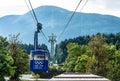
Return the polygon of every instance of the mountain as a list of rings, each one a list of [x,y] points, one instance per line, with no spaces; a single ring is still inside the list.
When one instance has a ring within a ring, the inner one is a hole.
[[[66,38],[73,38],[82,35],[90,35],[98,33],[98,32],[103,33],[113,33],[120,32],[120,18],[118,17],[113,16],[109,15],[104,15],[92,13],[84,13],[76,12],[68,26],[67,26],[65,30],[61,35],[61,33],[64,29],[66,24],[70,18],[73,12],[68,10],[53,6],[41,6],[35,9],[34,9],[37,16],[39,22],[43,24],[42,25],[43,29],[42,30],[47,38],[53,33],[58,37],[60,36],[60,39],[58,39],[58,42],[65,39]],[[8,15],[0,18],[0,35],[4,36],[8,36],[11,34],[16,34],[20,33],[20,38],[23,42],[24,43],[33,43],[33,40],[34,32],[36,29],[36,24],[31,15],[31,13],[30,11],[22,15]],[[39,34],[39,39],[40,43],[46,43],[47,41],[42,34]]]

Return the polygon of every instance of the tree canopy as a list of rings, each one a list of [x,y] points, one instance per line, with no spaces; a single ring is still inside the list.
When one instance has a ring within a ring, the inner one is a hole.
[[[9,42],[10,40],[8,48],[9,53],[8,51],[9,55],[11,55],[14,61],[15,62],[11,65],[15,67],[15,73],[11,76],[10,81],[19,81],[20,79],[19,78],[20,74],[22,74],[28,71],[29,69],[29,59],[28,54],[26,54],[24,50],[20,47],[20,42],[18,38],[19,35],[13,35],[12,37],[11,35]]]
[[[14,61],[10,55],[9,56],[7,48],[9,44],[6,38],[5,38],[1,36],[0,37],[0,81],[5,81],[4,76],[9,76],[13,74],[14,72],[14,67],[10,66],[12,65]]]
[[[106,77],[110,79],[112,81],[120,81],[120,51],[117,47],[117,46],[110,43],[107,43],[108,39],[104,36],[106,35],[100,34],[95,35],[97,36],[91,36],[87,45],[85,44],[86,45],[81,45],[77,43],[69,43],[66,45],[67,51],[68,55],[67,53],[67,58],[66,58],[64,63],[63,65],[64,71],[69,72],[74,72],[87,73],[91,73]]]

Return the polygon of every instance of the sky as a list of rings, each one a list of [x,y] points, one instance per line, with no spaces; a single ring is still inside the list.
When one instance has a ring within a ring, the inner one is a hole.
[[[96,13],[103,14],[112,15],[120,17],[120,0],[88,0],[88,1],[85,7],[81,10],[80,10],[82,6],[85,2],[87,0],[82,0],[82,2],[79,7],[77,11],[78,12],[92,13]],[[28,9],[25,3],[25,0],[4,0],[0,0],[0,17],[7,15],[21,15],[29,11],[28,10]],[[80,0],[30,0],[34,8],[41,6],[47,5],[51,5],[59,7],[72,11],[74,11],[77,5]],[[27,1],[29,0],[26,0]]]

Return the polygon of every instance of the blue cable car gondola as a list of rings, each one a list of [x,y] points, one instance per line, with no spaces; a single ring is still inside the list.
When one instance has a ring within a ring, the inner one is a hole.
[[[31,50],[30,57],[30,70],[34,72],[34,73],[43,72],[47,72],[48,70],[48,51],[46,50]]]
[[[35,31],[34,36],[34,50],[31,50],[30,55],[30,70],[34,72],[35,73],[44,72],[48,71],[48,51],[47,50],[43,50],[38,48],[38,32],[39,34],[42,29],[42,24],[38,22],[35,12],[30,1],[30,0],[29,1],[29,3],[32,10],[32,13],[31,14],[33,18],[34,16],[33,20],[34,18],[37,24],[37,31]]]
[[[48,56],[49,56],[48,52],[49,54],[48,50],[43,50],[38,48],[38,34],[42,28],[42,24],[38,23],[37,26],[37,31],[35,31],[34,36],[34,50],[31,50],[30,55],[30,70],[35,73],[46,72],[48,71]]]

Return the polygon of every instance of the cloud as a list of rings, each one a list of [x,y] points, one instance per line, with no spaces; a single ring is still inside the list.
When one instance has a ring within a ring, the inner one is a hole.
[[[108,14],[118,16],[120,17],[120,15],[117,13],[120,13],[119,11],[120,9],[120,0],[88,0],[88,2],[82,11],[82,12],[93,13]],[[8,3],[8,0],[1,0],[0,7],[0,16],[11,14],[22,14],[27,12],[28,10],[28,8],[27,8],[24,0],[10,0]],[[79,1],[80,0],[31,0],[32,3],[34,8],[38,7],[39,6],[48,5],[52,5],[60,7],[67,9],[71,11],[74,11]],[[77,11],[80,11],[81,5],[83,5],[83,4],[85,0],[83,0],[83,3],[82,3]],[[25,0],[27,1],[29,0]]]
[[[104,0],[106,4],[107,5],[105,5],[107,9],[120,9],[120,0],[105,0],[107,1]]]
[[[120,10],[119,4],[120,6],[120,0],[88,0],[88,3],[87,4],[82,11],[88,13],[96,13],[105,14],[112,15],[120,17],[120,15],[117,13],[120,13],[119,9]]]

